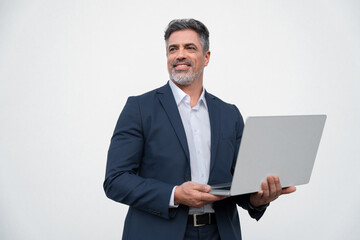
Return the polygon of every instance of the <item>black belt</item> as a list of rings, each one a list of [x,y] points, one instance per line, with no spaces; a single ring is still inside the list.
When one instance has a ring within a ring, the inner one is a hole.
[[[199,215],[197,214],[189,215],[188,218],[188,224],[195,226],[195,227],[202,226],[210,224],[215,224],[216,222],[215,213],[206,213],[204,214]]]

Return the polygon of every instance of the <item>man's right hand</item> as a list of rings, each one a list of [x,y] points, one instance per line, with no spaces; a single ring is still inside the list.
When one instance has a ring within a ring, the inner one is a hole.
[[[205,184],[201,184],[194,182],[188,181],[190,182],[186,182],[181,185],[176,187],[175,189],[174,198],[174,204],[176,205],[180,204],[187,205],[187,206],[199,208],[210,203],[224,199],[227,197],[214,195],[209,193],[211,189],[211,186]]]

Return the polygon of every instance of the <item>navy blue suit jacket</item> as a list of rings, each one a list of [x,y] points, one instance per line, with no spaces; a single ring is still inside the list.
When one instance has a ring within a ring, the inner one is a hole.
[[[123,234],[123,239],[179,239],[183,239],[187,223],[188,207],[181,204],[178,208],[169,208],[169,201],[173,187],[191,180],[189,152],[185,132],[178,109],[169,84],[137,97],[129,97],[127,102],[118,120],[109,149],[104,187],[107,197],[130,206],[125,222]],[[211,152],[209,184],[217,184],[227,182],[231,182],[244,125],[242,117],[236,106],[225,103],[216,97],[206,92],[205,95],[208,107],[211,129]],[[222,239],[241,239],[240,224],[236,204],[249,210],[250,216],[258,220],[264,212],[254,212],[248,209],[249,194],[229,198],[213,203],[220,235]]]

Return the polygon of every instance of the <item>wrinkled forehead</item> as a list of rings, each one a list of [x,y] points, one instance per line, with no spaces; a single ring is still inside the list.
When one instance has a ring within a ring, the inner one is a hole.
[[[167,39],[166,46],[168,47],[171,45],[177,45],[182,46],[188,44],[194,44],[199,47],[202,47],[201,41],[198,33],[193,30],[189,29],[184,30],[176,31],[175,31],[170,35],[168,41]]]

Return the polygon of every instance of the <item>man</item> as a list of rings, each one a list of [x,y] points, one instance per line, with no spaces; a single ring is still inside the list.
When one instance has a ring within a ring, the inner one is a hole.
[[[208,65],[210,57],[209,44],[209,33],[205,25],[195,19],[181,19],[170,22],[165,33],[167,63],[170,80],[165,86],[136,97],[129,98],[118,120],[110,145],[104,187],[107,197],[130,206],[124,226],[123,239],[241,239],[241,235],[237,205],[247,209],[252,218],[260,219],[269,203],[281,195],[295,191],[294,187],[282,189],[278,176],[270,176],[262,184],[262,189],[257,193],[226,198],[210,194],[210,185],[231,181],[243,130],[243,120],[237,108],[206,92],[203,87],[203,70]]]

